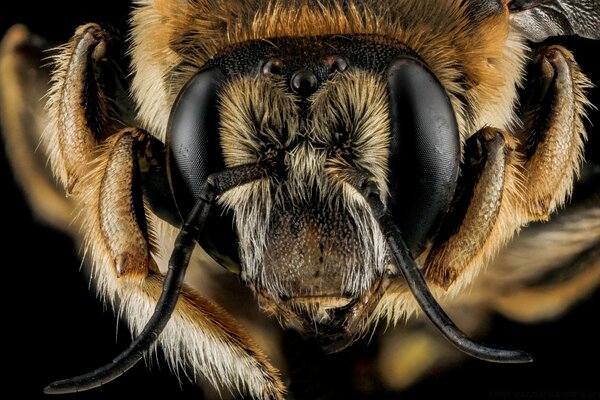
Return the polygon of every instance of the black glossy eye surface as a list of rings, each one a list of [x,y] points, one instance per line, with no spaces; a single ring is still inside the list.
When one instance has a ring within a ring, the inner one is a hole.
[[[181,215],[187,215],[198,196],[201,188],[209,174],[223,168],[224,164],[221,154],[218,135],[219,121],[219,114],[217,109],[218,91],[224,78],[223,74],[215,69],[209,69],[198,74],[189,81],[178,97],[172,111],[167,134],[168,164],[171,188],[175,197],[175,201]]]
[[[319,85],[318,77],[311,71],[307,69],[301,69],[293,74],[290,81],[290,85],[293,92],[299,95],[304,98],[308,97],[316,91]]]
[[[210,174],[225,169],[219,141],[219,121],[218,96],[225,77],[218,69],[212,68],[203,71],[194,76],[184,87],[180,93],[172,110],[167,133],[168,165],[169,182],[176,205],[181,216],[187,215],[198,198],[201,188]],[[221,215],[221,210],[215,207],[205,226],[204,232],[199,241],[203,248],[217,261],[231,269],[231,263],[238,260],[237,241],[230,215]]]
[[[282,70],[283,66],[283,63],[281,59],[277,58],[272,58],[262,63],[261,70],[261,74],[265,76],[276,75],[280,74]]]
[[[420,60],[403,55],[390,63],[387,74],[390,97],[390,109],[392,132],[389,163],[390,205],[393,214],[414,257],[418,255],[435,234],[444,215],[448,210],[456,187],[460,157],[460,142],[455,114],[445,89],[429,69]]]
[[[347,59],[341,56],[337,55],[330,55],[325,60],[326,66],[328,67],[329,73],[339,72],[343,72],[347,70],[349,66]]]

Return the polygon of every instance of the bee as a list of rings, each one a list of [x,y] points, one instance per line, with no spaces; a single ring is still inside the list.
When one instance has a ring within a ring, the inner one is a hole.
[[[263,313],[316,340],[326,352],[340,352],[382,320],[395,324],[421,310],[450,342],[465,353],[487,361],[517,363],[532,361],[526,352],[486,346],[464,335],[443,309],[473,302],[487,303],[518,320],[537,319],[555,315],[595,288],[600,280],[600,213],[596,186],[578,207],[553,215],[565,202],[581,169],[586,136],[583,121],[590,104],[585,95],[591,85],[569,50],[559,45],[537,44],[551,37],[574,34],[599,40],[600,4],[596,1],[549,0],[377,1],[277,1],[147,0],[135,4],[127,49],[123,49],[109,30],[93,22],[79,27],[70,41],[52,52],[53,68],[46,107],[30,120],[22,117],[30,104],[14,101],[14,93],[31,102],[41,96],[22,68],[41,45],[22,27],[14,27],[2,44],[1,108],[4,134],[18,174],[34,208],[58,225],[69,225],[73,213],[99,295],[125,320],[135,338],[130,347],[107,365],[87,374],[48,385],[46,393],[67,393],[91,389],[118,378],[158,344],[169,364],[216,387],[259,399],[284,398],[287,386],[263,349],[227,310],[183,281],[190,261],[202,268],[212,259],[239,278],[239,287],[250,287]],[[34,168],[33,151],[39,141],[49,157],[52,170],[65,192],[59,194],[44,169]],[[548,224],[534,225],[512,240],[525,225],[550,220]],[[207,254],[192,255],[196,242]],[[561,245],[548,250],[550,240]]]

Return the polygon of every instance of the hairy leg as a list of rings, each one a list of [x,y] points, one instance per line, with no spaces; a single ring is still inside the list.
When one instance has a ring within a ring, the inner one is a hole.
[[[438,238],[426,262],[425,276],[432,282],[446,289],[458,280],[463,272],[470,271],[473,264],[480,264],[486,261],[484,257],[491,252],[489,246],[498,246],[498,236],[506,236],[504,227],[512,223],[511,209],[518,195],[519,186],[516,170],[517,159],[513,151],[515,146],[513,140],[508,136],[493,128],[485,128],[470,138],[466,145],[465,154],[465,162],[462,167],[459,188],[460,192],[455,201],[452,212],[455,216],[442,228],[440,236],[445,234],[450,236]]]
[[[477,292],[489,298],[489,302],[494,308],[513,319],[529,322],[553,318],[559,315],[576,302],[590,295],[600,284],[600,212],[599,197],[594,198],[560,213],[549,222],[533,225],[527,229],[502,252],[492,266],[482,277],[481,284],[477,285]]]
[[[44,65],[44,59],[47,55],[48,44],[42,39],[29,32],[25,26],[15,25],[7,32],[0,45],[0,122],[7,154],[12,165],[12,169],[31,206],[39,218],[58,229],[69,232],[73,230],[71,223],[73,216],[74,203],[64,197],[64,190],[55,180],[47,167],[47,142],[43,140],[43,131],[48,122],[47,115],[44,111],[44,103],[43,98],[48,90],[49,68]]]
[[[458,295],[479,273],[521,228],[532,221],[547,219],[549,214],[564,203],[571,191],[582,162],[585,136],[583,120],[588,102],[584,94],[590,83],[579,69],[570,52],[558,46],[552,46],[541,51],[537,61],[537,78],[530,83],[531,98],[525,108],[523,130],[514,135],[500,134],[494,138],[489,127],[471,139],[471,150],[465,149],[465,163],[454,206],[457,219],[446,221],[440,236],[430,252],[423,257],[424,272],[435,293],[449,302],[451,297]],[[403,319],[415,311],[415,303],[407,296],[405,285],[401,282],[393,283],[376,310],[377,316],[385,316],[392,321]],[[470,156],[477,155],[477,148],[483,149],[483,162],[468,165]],[[502,264],[493,266],[502,275]],[[473,141],[480,142],[480,147],[473,146]]]
[[[597,183],[583,190],[587,180],[596,180],[593,170],[598,166],[590,159],[587,176],[576,185],[576,203],[551,215],[571,195],[574,180],[578,177],[583,157],[583,146],[586,139],[582,120],[588,103],[583,92],[591,85],[578,68],[571,53],[559,46],[550,46],[540,52],[537,63],[538,79],[533,81],[532,97],[526,106],[524,116],[525,128],[520,137],[522,152],[525,158],[523,173],[525,185],[524,210],[529,220],[551,221],[530,226],[505,249],[483,277],[482,292],[495,293],[490,300],[496,309],[515,319],[529,321],[552,318],[592,292],[600,283],[600,213]]]
[[[527,220],[547,220],[552,212],[565,203],[572,190],[574,181],[578,175],[583,161],[583,148],[586,137],[583,121],[586,107],[590,105],[585,95],[585,90],[591,87],[591,83],[580,70],[572,54],[561,46],[550,46],[540,52],[537,60],[538,74],[539,78],[531,85],[535,88],[531,92],[534,98],[526,108],[524,118],[525,128],[517,137],[521,144],[520,152],[524,154],[525,160],[523,171],[525,188],[524,205]]]
[[[516,135],[518,146],[513,154],[505,154],[506,162],[493,157],[493,149],[487,143],[487,161],[476,183],[463,220],[454,228],[456,232],[441,245],[435,246],[426,263],[427,276],[435,283],[445,288],[459,289],[473,280],[483,265],[487,265],[495,255],[521,226],[535,220],[546,220],[557,207],[563,204],[570,194],[583,159],[583,146],[585,135],[583,120],[588,102],[584,93],[589,86],[589,82],[579,69],[572,55],[561,46],[552,46],[541,51],[536,64],[538,78],[531,82],[531,96],[524,112],[524,129]],[[511,136],[505,135],[506,141],[513,142]],[[445,227],[447,232],[453,229]],[[491,248],[488,243],[495,244]]]
[[[111,119],[110,99],[106,96],[102,82],[96,82],[97,63],[103,62],[109,45],[107,33],[98,26],[91,23],[78,29],[74,38],[65,46],[57,58],[58,68],[53,78],[53,86],[48,105],[52,123],[48,134],[52,144],[50,156],[55,170],[77,203],[87,251],[91,257],[94,269],[93,274],[103,297],[115,305],[134,333],[138,334],[152,314],[162,288],[163,278],[153,259],[152,228],[148,226],[140,181],[140,159],[149,142],[155,140],[148,133],[136,128],[113,130],[120,123]],[[241,392],[261,399],[282,398],[284,389],[277,372],[271,365],[261,351],[234,321],[220,307],[185,287],[173,316],[158,340],[172,368],[183,367],[192,372],[203,376],[215,386]]]

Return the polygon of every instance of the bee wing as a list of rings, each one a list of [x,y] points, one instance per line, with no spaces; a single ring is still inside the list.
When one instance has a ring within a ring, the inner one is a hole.
[[[0,126],[7,154],[13,171],[31,206],[40,218],[58,229],[70,231],[74,228],[71,224],[74,203],[65,197],[64,191],[53,177],[47,165],[47,143],[44,139],[43,131],[48,122],[48,116],[44,108],[45,96],[49,86],[49,66],[46,60],[52,53],[46,51],[50,46],[41,38],[32,34],[23,25],[15,25],[6,33],[0,45]]]
[[[600,0],[514,0],[509,3],[509,9],[512,14],[511,18],[514,25],[519,29],[524,32],[527,38],[535,42],[540,42],[549,37],[567,35],[577,35],[591,39],[600,39]]]

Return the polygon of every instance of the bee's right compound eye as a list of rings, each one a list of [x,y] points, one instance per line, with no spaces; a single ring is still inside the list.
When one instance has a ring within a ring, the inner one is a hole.
[[[389,165],[390,207],[407,245],[414,257],[418,256],[435,234],[443,217],[450,207],[457,183],[460,158],[460,141],[456,118],[449,98],[442,84],[423,62],[408,56],[401,56],[392,61],[388,68],[387,76],[390,99],[391,136]]]
[[[206,182],[210,174],[221,171],[225,168],[219,137],[219,92],[225,80],[225,75],[216,68],[209,68],[200,72],[190,79],[179,94],[172,109],[167,131],[168,171],[169,181],[176,206],[182,218],[189,213],[201,194],[201,189]],[[203,248],[216,260],[229,269],[237,272],[238,260],[237,240],[230,217],[216,209],[206,223],[205,234],[198,239]]]

